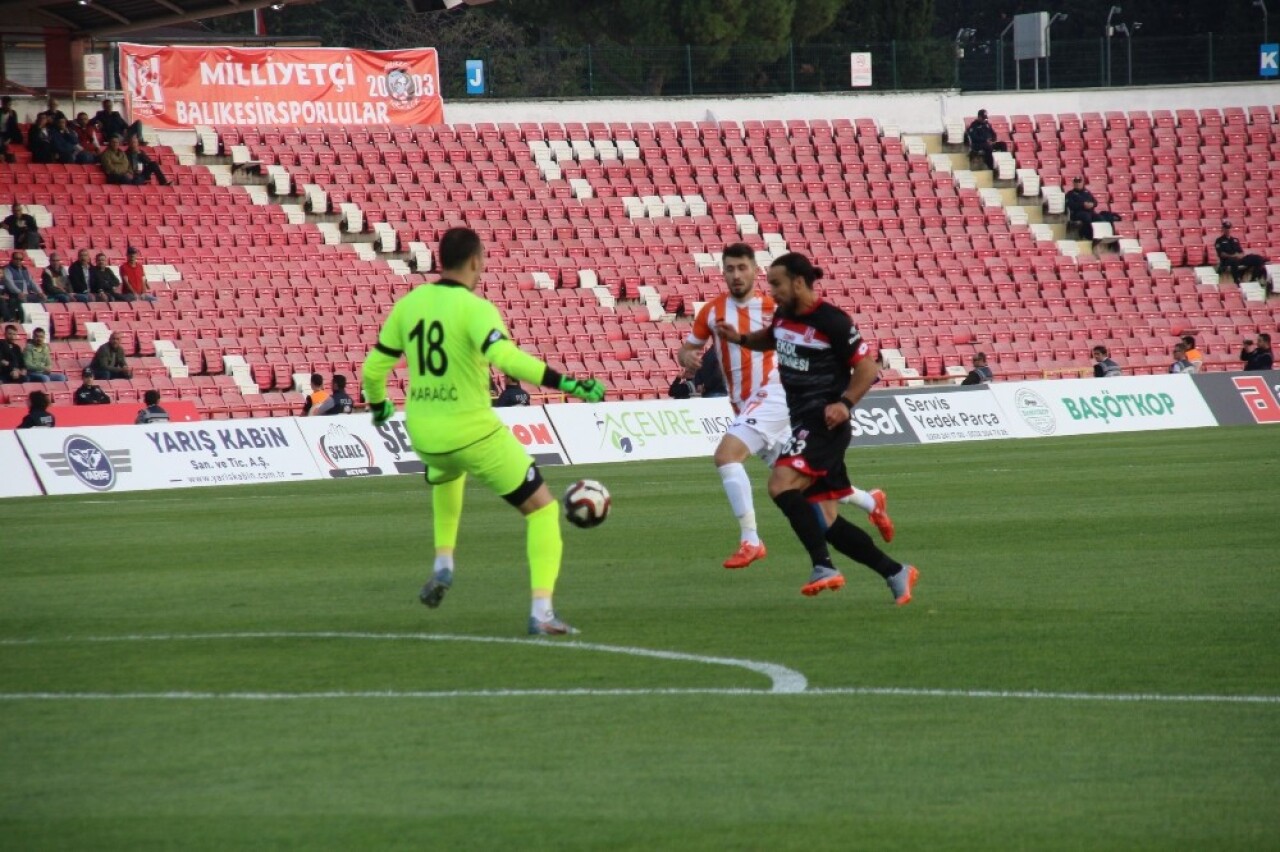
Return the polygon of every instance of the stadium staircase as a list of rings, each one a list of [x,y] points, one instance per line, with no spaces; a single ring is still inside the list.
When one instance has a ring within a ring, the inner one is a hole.
[[[717,249],[741,238],[768,259],[790,249],[808,252],[828,271],[823,295],[850,312],[885,352],[889,385],[959,380],[973,351],[986,350],[1000,379],[1076,376],[1088,370],[1090,346],[1101,342],[1132,373],[1164,372],[1175,333],[1197,333],[1209,368],[1234,368],[1241,337],[1277,325],[1277,309],[1258,285],[1237,287],[1207,265],[1220,219],[1232,218],[1247,250],[1280,257],[1280,222],[1269,201],[1280,187],[1280,120],[1271,110],[1222,110],[992,117],[998,133],[1013,143],[992,172],[974,165],[959,144],[960,121],[939,136],[904,136],[869,119],[814,121],[450,125],[438,127],[198,128],[194,134],[161,134],[158,158],[174,186],[107,187],[95,168],[9,165],[9,198],[30,204],[52,248],[69,261],[80,247],[106,252],[116,266],[130,244],[142,249],[157,303],[51,305],[29,318],[53,331],[56,368],[74,377],[107,333],[121,332],[136,364],[135,379],[109,383],[114,397],[131,402],[150,387],[193,400],[208,417],[286,415],[299,410],[298,379],[312,372],[354,374],[391,302],[431,270],[431,247],[452,224],[474,226],[487,241],[486,295],[502,307],[517,341],[571,371],[603,375],[624,399],[662,396],[675,371],[672,356],[697,305],[722,289]],[[1062,184],[1083,171],[1102,207],[1122,213],[1122,221],[1084,242],[1066,233]],[[10,385],[0,390],[15,405],[31,387]],[[49,386],[58,402],[70,397],[74,383]],[[392,381],[392,398],[403,397],[403,374]]]

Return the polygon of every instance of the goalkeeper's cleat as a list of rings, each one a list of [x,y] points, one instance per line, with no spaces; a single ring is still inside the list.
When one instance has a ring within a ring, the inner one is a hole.
[[[901,570],[887,579],[886,581],[893,595],[896,605],[901,606],[911,603],[913,590],[917,582],[919,575],[917,568],[911,565],[903,565]]]
[[[875,508],[869,515],[869,519],[877,528],[886,544],[893,541],[895,530],[894,525],[887,513],[885,493],[879,489],[873,489],[868,492],[875,501]]]
[[[767,554],[767,549],[762,541],[754,545],[748,542],[742,541],[737,551],[724,561],[723,567],[727,569],[738,569],[745,568],[753,562],[765,558]]]
[[[813,597],[824,591],[837,591],[844,587],[845,579],[839,571],[832,566],[815,565],[811,577],[801,591],[803,595]]]
[[[533,635],[553,636],[577,634],[579,631],[557,617],[553,615],[545,620],[540,620],[533,616],[528,619],[528,634]]]
[[[452,570],[445,568],[436,571],[431,578],[423,587],[419,596],[420,601],[429,608],[435,608],[440,605],[446,592],[451,588],[453,576]]]

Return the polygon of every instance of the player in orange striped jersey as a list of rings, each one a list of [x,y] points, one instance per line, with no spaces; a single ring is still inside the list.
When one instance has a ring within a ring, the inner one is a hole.
[[[731,507],[740,525],[740,546],[724,563],[724,568],[740,569],[768,555],[757,531],[752,488],[743,463],[753,453],[771,466],[791,434],[790,416],[779,380],[773,351],[759,352],[728,343],[715,331],[718,323],[731,323],[741,335],[770,326],[774,312],[773,298],[757,291],[758,268],[753,248],[743,243],[734,243],[724,248],[722,261],[727,291],[704,304],[696,316],[694,326],[676,358],[685,369],[696,369],[701,365],[702,351],[709,341],[716,347],[729,390],[729,398],[736,416],[714,453],[714,460]],[[840,502],[852,503],[866,510],[886,541],[893,538],[893,525],[885,510],[885,494],[877,489],[869,492],[856,489]]]

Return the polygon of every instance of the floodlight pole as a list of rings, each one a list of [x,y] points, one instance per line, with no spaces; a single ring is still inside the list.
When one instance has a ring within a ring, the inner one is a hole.
[[[1104,80],[1103,85],[1109,87],[1112,82],[1112,74],[1111,70],[1112,58],[1112,48],[1111,41],[1114,31],[1111,23],[1114,16],[1122,12],[1122,7],[1113,5],[1109,10],[1104,31],[1105,39],[1105,57]]]
[[[1263,18],[1264,28],[1264,36],[1263,43],[1269,43],[1269,20],[1268,9],[1265,0],[1254,0],[1253,5],[1261,10]]]
[[[1068,15],[1064,13],[1054,13],[1046,25],[1044,33],[1045,49],[1045,77],[1046,89],[1051,89],[1051,50],[1050,29],[1054,23],[1068,19]]]
[[[1001,32],[997,41],[997,86],[999,90],[1003,91],[1005,87],[1004,82],[1003,47],[1004,38],[1014,26],[1013,21],[1011,21]]]

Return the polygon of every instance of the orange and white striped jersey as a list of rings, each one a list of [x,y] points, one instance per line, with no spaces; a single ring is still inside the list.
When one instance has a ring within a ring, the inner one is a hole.
[[[744,303],[739,303],[726,292],[706,302],[697,313],[693,327],[687,339],[688,343],[701,346],[714,338],[717,351],[735,411],[750,399],[756,391],[779,382],[774,351],[758,352],[724,341],[715,331],[715,326],[722,321],[735,326],[743,335],[770,326],[776,308],[772,297],[756,293]]]

